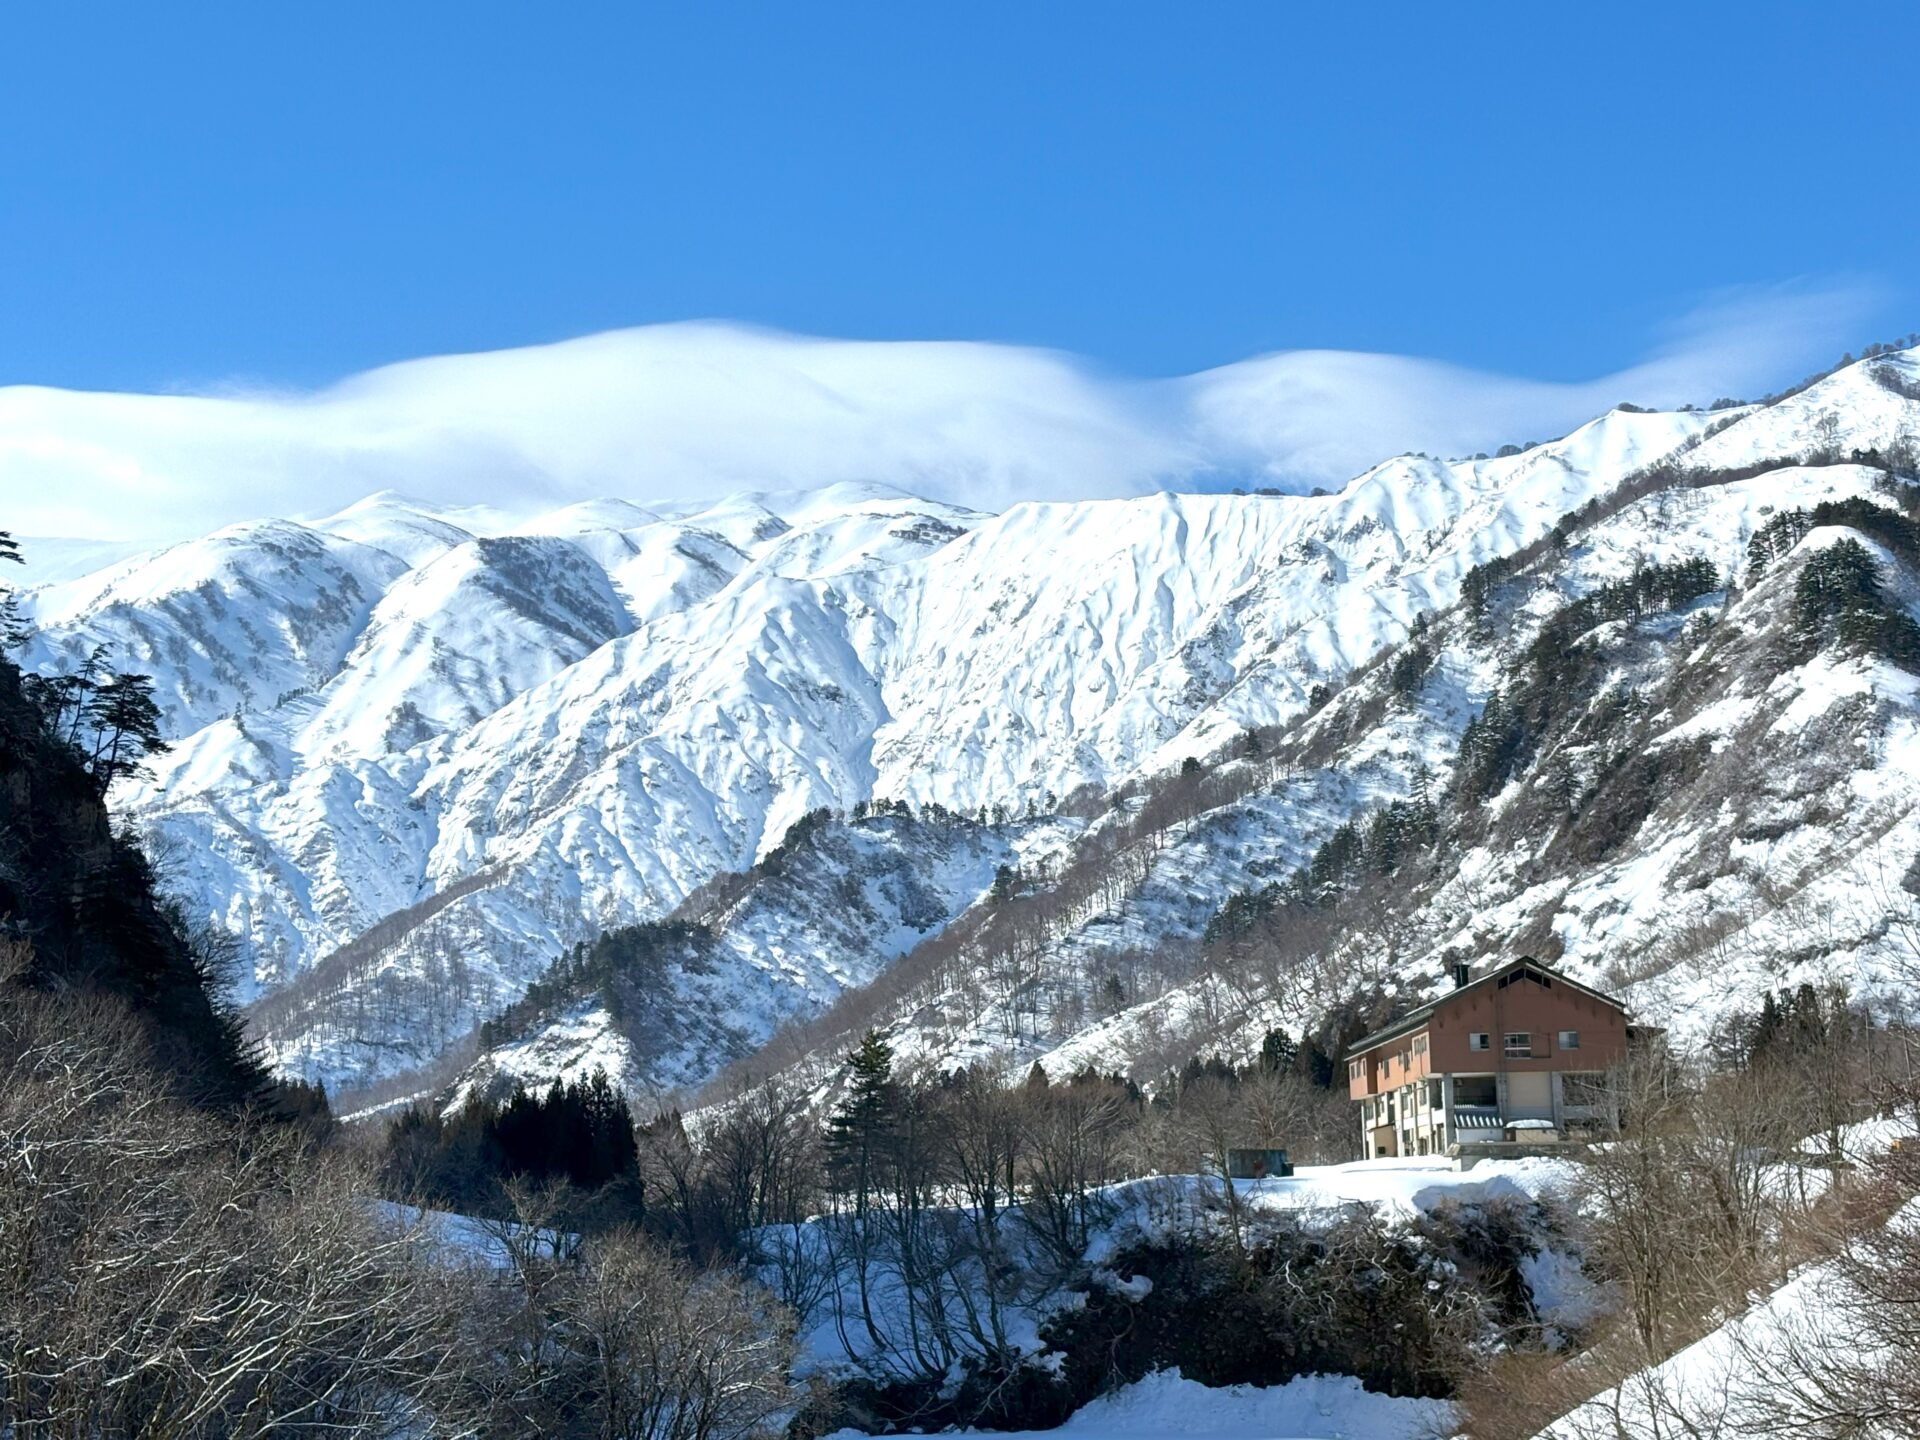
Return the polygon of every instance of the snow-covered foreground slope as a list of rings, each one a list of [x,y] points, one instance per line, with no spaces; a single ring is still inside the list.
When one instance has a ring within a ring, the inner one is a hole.
[[[1887,1352],[1887,1333],[1903,1329],[1897,1318],[1883,1330],[1875,1322],[1875,1311],[1889,1304],[1886,1290],[1903,1291],[1900,1279],[1875,1272],[1890,1254],[1912,1254],[1911,1238],[1920,1228],[1920,1201],[1911,1201],[1887,1220],[1888,1237],[1862,1236],[1837,1258],[1807,1265],[1758,1302],[1656,1365],[1635,1373],[1587,1400],[1539,1432],[1538,1440],[1617,1440],[1621,1436],[1685,1436],[1708,1440],[1757,1440],[1786,1433],[1845,1434],[1863,1440],[1901,1440],[1910,1433],[1911,1413],[1895,1398],[1875,1393],[1874,1369],[1890,1362],[1903,1371],[1911,1359]],[[1861,1247],[1885,1246],[1891,1237],[1890,1251],[1861,1253]]]
[[[512,526],[486,511],[434,513],[385,494],[318,522],[244,525],[33,593],[39,667],[63,666],[103,640],[125,665],[153,672],[176,747],[122,803],[165,838],[183,900],[241,938],[250,996],[270,993],[392,916],[459,891],[437,918],[434,944],[458,948],[462,975],[450,1008],[470,1024],[509,998],[559,950],[604,928],[661,917],[714,874],[750,867],[807,811],[887,796],[993,817],[1047,809],[1078,786],[1110,786],[1303,708],[1309,692],[1402,636],[1415,615],[1451,601],[1469,567],[1542,537],[1560,514],[1706,429],[1708,416],[1620,411],[1552,444],[1492,461],[1392,460],[1330,496],[1177,496],[1019,508],[990,518],[868,486],[667,511],[601,501]],[[313,1059],[311,1073],[338,1079],[369,1072]],[[432,969],[402,936],[394,963]]]
[[[1573,1410],[1540,1432],[1539,1440],[1614,1440],[1620,1436],[1682,1434],[1716,1440],[1753,1440],[1777,1432],[1770,1423],[1783,1378],[1778,1369],[1782,1348],[1812,1332],[1827,1335],[1839,1321],[1845,1294],[1830,1267],[1812,1267],[1793,1278],[1749,1312],[1730,1321],[1661,1364],[1633,1376]]]

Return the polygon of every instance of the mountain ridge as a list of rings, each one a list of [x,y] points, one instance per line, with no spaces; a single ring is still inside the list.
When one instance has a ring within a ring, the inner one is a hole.
[[[990,517],[872,485],[698,506],[579,504],[484,536],[381,495],[310,525],[240,526],[29,595],[40,633],[28,663],[55,668],[103,639],[156,677],[168,710],[194,726],[126,801],[186,859],[178,881],[187,904],[236,932],[253,958],[250,996],[267,996],[358,935],[485,870],[503,881],[463,892],[380,963],[394,996],[440,983],[434,953],[462,955],[471,984],[454,1023],[476,1024],[511,1001],[556,955],[602,931],[664,918],[714,876],[756,865],[805,814],[884,799],[939,806],[990,826],[1162,774],[1292,715],[1455,601],[1475,568],[1545,544],[1562,522],[1672,458],[1724,467],[1825,444],[1892,445],[1913,408],[1894,384],[1914,368],[1910,354],[1846,368],[1775,406],[1716,412],[1614,410],[1563,438],[1513,454],[1451,463],[1404,455],[1375,465],[1331,496],[1150,496],[1132,500],[1024,504]],[[346,1058],[297,1038],[277,1057],[333,1084],[373,1082],[430,1057]]]

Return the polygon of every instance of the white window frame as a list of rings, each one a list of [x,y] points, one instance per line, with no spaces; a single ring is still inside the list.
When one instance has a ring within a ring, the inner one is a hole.
[[[1503,1032],[1503,1058],[1533,1058],[1533,1051],[1531,1039],[1532,1032]]]
[[[1557,1044],[1562,1051],[1577,1050],[1581,1048],[1580,1034],[1579,1030],[1562,1030],[1557,1033]]]
[[[1491,1041],[1490,1032],[1469,1032],[1469,1051],[1485,1052],[1491,1050]]]

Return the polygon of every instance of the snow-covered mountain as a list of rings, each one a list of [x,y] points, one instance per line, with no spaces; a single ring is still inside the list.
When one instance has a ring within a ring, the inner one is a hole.
[[[1920,613],[1920,368],[1911,356],[1843,372],[1767,410],[1748,412],[1597,504],[1567,514],[1551,541],[1478,572],[1473,602],[1438,616],[1358,673],[1320,709],[1254,729],[1188,773],[1129,788],[1075,836],[1021,899],[981,905],[889,974],[886,986],[783,1038],[770,1057],[823,1081],[862,1027],[885,1026],[899,1054],[946,1068],[982,1059],[1067,1074],[1089,1065],[1151,1079],[1203,1049],[1250,1059],[1270,1026],[1309,1031],[1335,1017],[1406,1004],[1445,984],[1451,966],[1536,953],[1623,996],[1687,1046],[1776,987],[1836,985],[1883,1012],[1920,1002],[1920,634],[1906,629]],[[1877,600],[1821,612],[1856,561],[1874,571]],[[1284,882],[1311,862],[1317,900],[1289,907]]]
[[[266,997],[314,973],[271,1037],[284,1064],[335,1083],[368,1081],[420,1063],[433,1042],[394,1043],[415,1011],[433,1010],[432,1037],[456,1035],[513,1000],[555,955],[605,929],[665,918],[717,875],[751,870],[809,813],[887,798],[965,816],[973,846],[936,908],[965,909],[1017,841],[1011,822],[1214,755],[1249,728],[1285,725],[1372,658],[1405,643],[1418,618],[1452,606],[1473,567],[1539,546],[1569,517],[1665,459],[1723,472],[1889,444],[1920,429],[1912,353],[1862,362],[1774,406],[1714,413],[1613,411],[1560,440],[1489,460],[1386,460],[1331,495],[1170,495],[974,512],[869,485],[679,507],[603,500],[528,520],[427,507],[384,493],[327,518],[239,525],[34,591],[35,667],[65,666],[103,640],[126,666],[152,672],[176,747],[121,802],[167,839],[174,886],[189,906],[236,932],[250,961],[249,996]],[[1183,904],[1102,915],[1139,945],[1194,932],[1247,864],[1281,865],[1368,797],[1405,791],[1414,754],[1437,768],[1489,681],[1492,652],[1435,693],[1449,718],[1429,736],[1377,737],[1289,799],[1247,799],[1271,812],[1180,878],[1162,865],[1139,890],[1183,888]],[[1567,591],[1702,537],[1725,570],[1760,514],[1801,492],[1757,479],[1742,508],[1689,520],[1632,506],[1595,533],[1591,574],[1567,573]],[[843,965],[783,964],[759,941],[736,954],[745,995],[706,997],[753,1013],[706,1065],[730,1058],[781,1017],[809,1012],[870,977],[905,941]],[[678,1083],[701,1078],[691,1059],[655,1073]],[[1071,849],[1071,824],[1046,843]]]

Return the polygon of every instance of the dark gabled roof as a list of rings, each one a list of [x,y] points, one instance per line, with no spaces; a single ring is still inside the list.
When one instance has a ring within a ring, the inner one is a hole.
[[[1545,963],[1523,956],[1498,967],[1463,986],[1458,986],[1415,1009],[1391,1024],[1353,1043],[1341,1058],[1348,1060],[1423,1026],[1443,1006],[1471,991],[1502,981],[1521,968],[1531,969],[1573,990],[1613,1007],[1625,1015],[1628,1009],[1621,1001],[1572,979]]]

